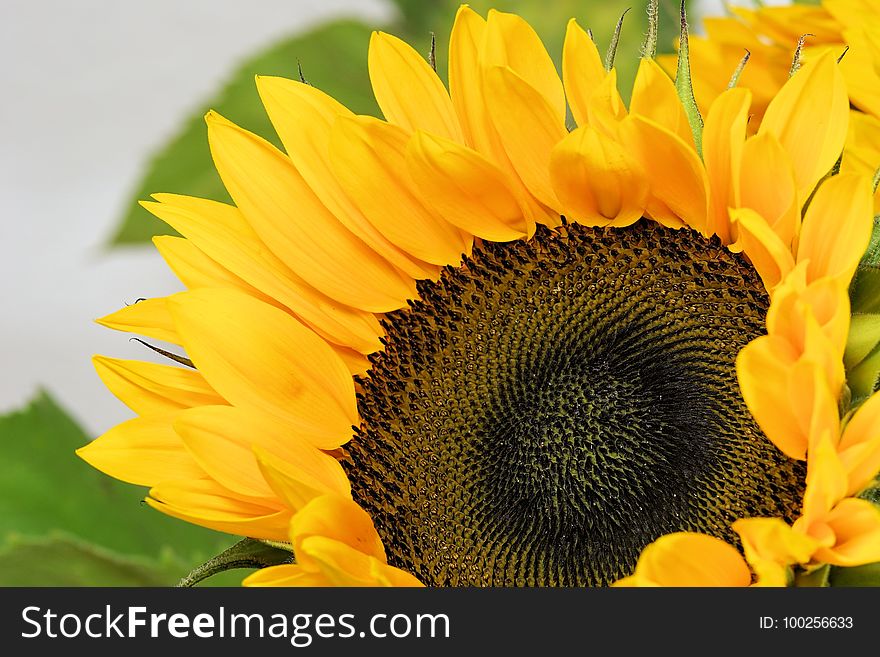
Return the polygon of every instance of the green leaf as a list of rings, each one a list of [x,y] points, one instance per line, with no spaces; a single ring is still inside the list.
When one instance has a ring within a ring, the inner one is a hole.
[[[355,21],[343,20],[326,24],[305,35],[282,41],[245,62],[235,70],[220,93],[184,123],[178,135],[155,155],[128,206],[129,210],[110,242],[116,245],[148,242],[153,235],[175,233],[170,228],[138,205],[136,201],[147,199],[154,193],[164,192],[179,193],[229,202],[229,198],[212,164],[203,117],[208,109],[214,109],[227,118],[281,146],[259,99],[254,82],[254,75],[280,76],[298,79],[298,63],[302,65],[305,78],[333,96],[357,113],[378,114],[370,88],[366,63],[366,55],[370,34],[369,27]]]
[[[376,27],[349,20],[340,20],[319,27],[309,33],[284,40],[246,61],[233,72],[224,88],[183,124],[179,133],[154,156],[127,207],[127,211],[110,242],[111,246],[144,243],[157,234],[174,234],[173,230],[136,204],[158,192],[178,193],[229,202],[229,198],[212,165],[203,117],[208,109],[213,109],[242,126],[280,145],[260,102],[254,83],[255,74],[298,78],[300,63],[307,81],[331,95],[357,113],[380,116],[372,95],[366,64],[370,32]],[[625,2],[585,3],[581,0],[560,0],[551,4],[541,0],[474,0],[470,6],[484,16],[490,8],[521,14],[537,31],[559,67],[566,25],[569,18],[576,17],[582,26],[591,29],[599,43],[608,44],[621,10],[631,6],[635,9],[622,29],[616,63],[619,83],[624,99],[628,99],[637,68],[643,34],[647,29],[646,0],[634,4]],[[433,32],[437,37],[437,70],[445,80],[448,38],[459,0],[395,0],[402,16],[402,22],[382,28],[404,39],[427,57]],[[660,0],[660,52],[672,52],[673,38],[678,34],[677,5],[676,0]]]
[[[859,271],[866,266],[870,268],[876,268],[880,267],[880,214],[873,217],[873,225],[871,237],[867,249],[860,262]]]
[[[857,270],[850,289],[852,311],[862,313],[880,313],[880,267],[868,265],[863,262]]]
[[[874,563],[856,567],[832,567],[829,578],[830,585],[836,587],[876,587],[880,586],[880,562]]]
[[[21,535],[46,540],[51,533],[59,531],[100,548],[130,558],[160,560],[172,552],[179,568],[172,583],[195,566],[228,547],[234,541],[231,537],[177,520],[152,509],[144,503],[145,489],[116,481],[85,463],[74,454],[74,450],[88,442],[88,437],[64,411],[45,393],[40,393],[24,410],[0,417],[0,445],[3,455],[0,465],[0,549],[15,544]],[[3,578],[12,574],[7,569],[0,577],[0,585],[9,585]],[[22,572],[17,580],[28,575]]]
[[[851,370],[864,360],[874,349],[880,341],[880,313],[873,313],[867,314],[859,312],[853,312],[851,319],[851,324],[845,351],[844,362],[847,370]]]
[[[139,557],[129,557],[120,555],[64,534],[54,533],[45,538],[30,538],[12,537],[6,547],[0,551],[0,582],[4,586],[68,586],[72,587],[91,586],[168,586],[173,584],[181,566],[172,558],[154,561]]]

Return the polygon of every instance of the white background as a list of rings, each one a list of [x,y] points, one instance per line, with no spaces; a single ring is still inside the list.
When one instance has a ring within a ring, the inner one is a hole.
[[[0,373],[0,414],[23,406],[42,385],[94,436],[131,415],[101,384],[89,361],[93,353],[125,358],[150,358],[145,348],[128,341],[128,335],[97,326],[93,320],[143,296],[160,296],[181,289],[151,245],[109,251],[103,248],[125,208],[151,154],[165,143],[185,119],[215,93],[239,60],[280,37],[340,14],[355,15],[379,26],[392,18],[392,7],[381,0],[2,0],[0,7]],[[702,3],[710,13],[721,14],[721,0],[706,0]]]

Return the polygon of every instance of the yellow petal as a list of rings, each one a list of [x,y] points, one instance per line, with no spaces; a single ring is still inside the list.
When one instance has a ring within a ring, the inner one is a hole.
[[[743,546],[747,559],[751,561],[750,556],[759,559],[770,559],[781,562],[790,563],[808,563],[816,544],[808,537],[794,531],[792,527],[779,518],[749,518],[735,521],[732,526],[739,535],[743,541]]]
[[[272,299],[242,280],[214,261],[189,241],[180,237],[162,235],[153,237],[152,241],[167,264],[187,288],[192,289],[202,287],[228,287],[237,289],[268,303],[275,303]]]
[[[354,117],[353,113],[334,99],[311,85],[278,77],[257,76],[257,87],[266,110],[292,162],[309,186],[336,218],[350,231],[359,237],[371,248],[390,263],[415,279],[432,278],[437,275],[437,268],[412,257],[391,243],[367,219],[345,194],[331,169],[329,148],[333,125],[337,117]]]
[[[557,210],[559,205],[549,179],[548,168],[553,147],[567,134],[564,123],[564,113],[560,118],[536,89],[531,86],[511,68],[492,67],[485,71],[484,84],[490,114],[509,159],[528,190],[542,203]]]
[[[228,191],[249,222],[270,249],[308,283],[342,303],[371,312],[385,312],[403,307],[415,293],[413,281],[396,269],[341,224],[315,195],[287,157],[267,142],[213,113],[207,115],[209,143],[216,167]]]
[[[832,441],[837,437],[828,431],[811,445],[808,461],[806,488],[804,495],[802,521],[809,527],[810,525],[827,523],[829,513],[846,494],[847,486],[847,475]]]
[[[176,295],[169,300],[169,305],[192,360],[211,385],[234,405],[265,412],[285,420],[297,428],[301,436],[331,450],[351,438],[351,426],[358,421],[353,382],[345,365],[324,341],[289,315],[275,308],[232,290],[201,289]]]
[[[450,98],[440,79],[430,66],[411,46],[394,36],[380,32],[373,32],[370,42],[368,60],[370,80],[377,102],[387,121],[400,127],[411,133],[420,129],[462,143],[464,138]]]
[[[880,118],[851,110],[849,128],[840,172],[847,173],[855,173],[872,176],[880,163]],[[874,192],[874,215],[880,214],[880,186]]]
[[[745,557],[758,576],[758,584],[766,586],[787,586],[787,566],[791,564],[801,564],[809,562],[818,545],[814,539],[795,530],[789,525],[779,518],[749,518],[735,521],[732,526],[741,538]]]
[[[589,100],[587,108],[588,123],[609,137],[618,138],[619,124],[628,114],[617,87],[617,72],[613,68],[598,85]]]
[[[352,348],[366,354],[382,348],[378,336],[384,332],[373,314],[347,306],[331,299],[308,284],[268,250],[235,207],[213,201],[182,196],[162,194],[153,196],[160,202],[144,202],[143,206],[183,235],[208,256],[250,285],[274,299],[327,340],[335,345]]]
[[[703,165],[692,146],[688,145],[677,136],[654,122],[639,116],[629,115],[620,124],[620,135],[623,144],[641,164],[651,185],[650,196],[658,199],[685,223],[705,236],[707,232],[708,199],[707,194],[708,183]]]
[[[662,536],[644,549],[637,563],[635,574],[636,579],[649,582],[656,586],[675,587],[739,587],[750,586],[751,574],[743,558],[734,547],[715,537],[694,533],[680,532]]]
[[[644,210],[648,188],[644,175],[637,163],[631,160],[621,146],[589,125],[585,125],[572,132],[555,147],[551,156],[550,171],[553,187],[562,205],[562,213],[573,221],[592,226],[625,226],[634,223],[641,217]]]
[[[173,423],[175,429],[194,458],[209,475],[231,491],[250,497],[278,498],[289,502],[285,496],[279,494],[275,484],[280,477],[294,478],[304,486],[308,486],[314,491],[309,498],[330,492],[342,495],[350,495],[347,477],[337,461],[305,440],[299,439],[291,427],[267,415],[229,406],[205,406],[181,412]],[[272,477],[264,476],[267,467],[272,469]],[[290,506],[295,511],[299,506]]]
[[[176,330],[173,319],[167,309],[165,296],[140,300],[111,314],[96,320],[99,324],[114,329],[138,334],[176,344],[181,344],[181,339]]]
[[[829,52],[804,66],[789,79],[770,103],[759,128],[759,134],[768,132],[776,136],[790,156],[801,201],[806,200],[815,185],[832,167],[842,152],[847,132],[849,105],[846,87],[833,53]]]
[[[858,494],[872,483],[880,471],[880,392],[873,395],[861,405],[846,425],[838,446],[841,461],[847,473],[847,495]]]
[[[649,119],[679,137],[682,141],[693,149],[693,135],[673,81],[652,58],[641,58],[633,89],[630,105],[630,114]]]
[[[316,564],[331,586],[346,587],[418,587],[423,586],[416,578],[404,571],[388,565],[372,556],[367,555],[341,542],[319,536],[312,536],[302,541],[297,554],[301,558],[306,558]]]
[[[172,426],[174,413],[154,416],[140,417],[129,420],[114,427],[92,442],[76,451],[77,455],[94,467],[115,478],[140,486],[154,486],[163,481],[177,479],[203,479],[207,476],[187,451]]]
[[[234,407],[207,406],[190,409],[178,415],[173,427],[193,458],[208,475],[230,491],[247,497],[273,499],[275,495],[261,474],[247,441],[248,432],[253,429],[246,425],[224,424],[224,420],[239,419]]]
[[[294,512],[298,512],[315,498],[329,494],[351,500],[351,490],[348,478],[338,461],[324,452],[313,449],[308,449],[297,441],[296,448],[276,449],[275,454],[257,445],[252,446],[260,469],[265,479],[281,500]]]
[[[737,205],[734,199],[734,191],[738,186],[740,175],[739,170],[752,94],[748,89],[735,88],[726,91],[714,101],[706,118],[703,134],[703,155],[710,188],[710,206],[708,228],[708,233],[718,235],[724,245],[735,241],[730,224],[728,208]],[[685,116],[685,128],[691,133]]]
[[[478,153],[456,143],[423,133],[416,133],[408,146],[407,161],[409,172],[422,198],[448,221],[477,236],[494,241],[508,241],[534,233],[534,221],[529,221],[526,212],[502,172]]]
[[[162,414],[196,406],[225,403],[222,397],[210,387],[201,374],[193,369],[132,360],[122,360],[101,356],[94,356],[92,361],[100,378],[111,392],[136,413],[140,415]]]
[[[833,279],[821,279],[807,286],[799,284],[800,275],[789,275],[774,289],[772,302],[767,314],[767,323],[768,333],[785,339],[799,354],[807,350],[808,324],[813,322],[828,340],[828,348],[832,353],[831,358],[839,361],[846,345],[850,320],[850,303],[846,288]],[[800,265],[798,273],[804,268]]]
[[[865,499],[847,498],[838,503],[824,520],[835,536],[835,545],[831,548],[824,548],[817,551],[816,558],[826,563],[847,567],[862,565],[880,561],[880,508]]]
[[[331,585],[323,574],[305,570],[298,564],[283,564],[260,569],[254,572],[242,581],[242,586],[253,587],[325,587]]]
[[[479,51],[486,29],[486,21],[466,5],[461,5],[457,12],[450,37],[449,52],[449,76],[450,95],[468,145],[485,154],[493,152],[493,141],[498,138],[490,124],[482,87],[479,63]]]
[[[493,9],[488,12],[487,24],[480,53],[483,68],[507,67],[539,95],[546,104],[557,123],[564,124],[566,109],[565,94],[555,66],[534,29],[522,18],[514,14],[500,12]]]
[[[877,36],[879,29],[877,11],[874,7],[871,27],[863,24],[844,31],[844,39],[851,49],[841,61],[840,68],[845,80],[851,104],[874,117],[880,117],[880,71],[877,62],[880,62],[880,48],[877,44]],[[839,47],[834,50],[839,53]]]
[[[386,559],[381,540],[368,513],[350,499],[335,495],[324,495],[314,499],[297,512],[291,523],[290,532],[299,563],[308,565],[307,561],[301,558],[299,546],[308,537],[319,536],[341,542],[363,554],[373,557],[384,563]]]
[[[797,262],[808,262],[808,282],[825,277],[839,279],[844,285],[848,285],[862,256],[867,248],[873,226],[871,189],[869,178],[856,174],[840,174],[830,178],[823,183],[815,194],[805,215],[797,252]]]
[[[481,57],[487,29],[487,22],[463,4],[457,14],[450,39],[449,70],[450,94],[466,138],[466,143],[500,169],[508,179],[508,185],[515,189],[517,195],[527,207],[531,221],[539,221],[551,226],[559,225],[559,215],[541,204],[529,194],[510,161],[498,134],[490,118],[483,86],[483,76],[482,67],[485,63]]]
[[[836,396],[830,392],[822,366],[808,359],[798,360],[790,345],[777,336],[762,336],[752,341],[741,350],[736,360],[737,376],[746,405],[768,439],[790,458],[804,460],[812,437],[825,430],[836,431],[837,409]]]
[[[764,133],[749,138],[742,149],[738,188],[733,205],[752,209],[764,218],[786,247],[790,248],[800,228],[800,211],[794,174],[789,156],[773,133]]]
[[[409,138],[404,130],[370,117],[340,118],[335,122],[330,148],[332,163],[337,177],[348,195],[375,227],[394,244],[419,259],[439,265],[457,265],[461,260],[461,255],[469,249],[468,237],[421,202],[406,170],[406,146]]]
[[[738,243],[749,258],[762,280],[766,289],[771,292],[796,265],[790,250],[772,229],[765,219],[749,208],[729,209],[730,218],[738,238]]]
[[[252,499],[241,499],[213,480],[187,480],[166,482],[152,488],[146,502],[152,507],[170,516],[219,531],[252,538],[285,541],[289,539],[288,530],[291,519],[291,511]]]
[[[844,450],[859,444],[873,441],[880,433],[880,393],[874,393],[856,411],[847,423],[839,442],[839,449]]]
[[[579,126],[586,126],[589,121],[589,106],[592,95],[607,75],[595,43],[573,18],[568,21],[563,50],[562,67],[564,86],[573,117]]]

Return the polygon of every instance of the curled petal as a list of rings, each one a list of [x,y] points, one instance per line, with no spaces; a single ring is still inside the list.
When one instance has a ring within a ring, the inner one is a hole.
[[[707,235],[708,195],[708,182],[703,164],[692,147],[688,145],[679,137],[658,124],[642,117],[630,115],[620,122],[620,140],[624,147],[640,162],[650,183],[650,196],[662,202],[675,216],[703,235]]]
[[[550,171],[553,187],[562,205],[563,213],[573,221],[592,226],[624,226],[632,224],[643,215],[648,189],[643,172],[621,146],[589,125],[585,125],[575,130],[554,148],[550,164]]]
[[[869,501],[855,498],[845,498],[825,517],[825,523],[835,536],[834,547],[820,548],[815,555],[818,560],[835,565],[848,567],[862,565],[880,561],[880,508]]]
[[[812,439],[826,431],[836,434],[838,417],[836,395],[832,394],[822,366],[809,359],[799,359],[786,340],[773,336],[762,336],[751,342],[740,351],[736,361],[737,374],[744,401],[767,438],[789,457],[801,460],[805,459]]]
[[[771,293],[795,266],[795,261],[788,246],[787,247],[769,225],[765,219],[749,208],[729,209],[731,222],[738,236],[738,243],[749,258],[762,280],[766,289]]]

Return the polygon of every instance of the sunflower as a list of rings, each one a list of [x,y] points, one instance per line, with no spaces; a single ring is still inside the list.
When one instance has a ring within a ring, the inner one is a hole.
[[[730,6],[731,16],[707,18],[703,21],[706,36],[691,39],[690,46],[694,54],[693,83],[697,102],[704,109],[725,89],[726,79],[736,67],[745,52],[749,53],[748,65],[743,68],[740,84],[754,92],[752,131],[757,128],[769,102],[786,81],[792,68],[830,52],[840,58],[840,69],[847,87],[852,110],[841,166],[842,171],[874,175],[880,162],[880,28],[880,3],[876,0],[823,0],[819,5],[762,6],[754,9]],[[666,70],[675,70],[675,57],[659,57]],[[880,191],[875,191],[874,212],[880,214]],[[794,62],[791,54],[796,50],[798,54]]]
[[[849,396],[843,361],[850,321],[848,286],[872,235],[870,179],[855,173],[829,174],[845,142],[849,112],[844,80],[833,55],[818,56],[790,78],[769,103],[759,132],[746,136],[753,94],[743,87],[725,90],[700,118],[690,89],[686,49],[674,84],[653,59],[653,22],[628,108],[620,98],[611,54],[605,66],[590,36],[573,20],[567,26],[561,79],[535,31],[518,16],[491,10],[485,19],[464,5],[456,15],[449,48],[449,91],[424,58],[398,38],[375,32],[369,48],[369,77],[385,120],[356,115],[308,83],[258,76],[257,89],[287,153],[211,111],[206,118],[213,161],[235,205],[163,193],[143,205],[185,237],[157,237],[154,243],[188,291],[131,305],[98,321],[110,327],[179,345],[187,356],[170,354],[182,367],[96,357],[96,368],[109,389],[138,414],[78,451],[82,458],[115,478],[150,487],[149,506],[204,527],[286,546],[296,562],[258,570],[244,581],[250,585],[572,585],[782,584],[830,564],[852,566],[880,559],[880,511],[860,496],[880,469],[880,395]]]

